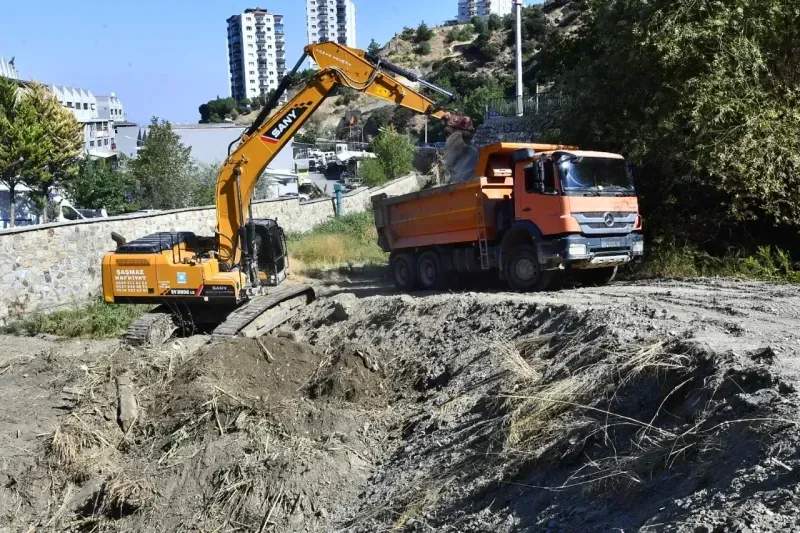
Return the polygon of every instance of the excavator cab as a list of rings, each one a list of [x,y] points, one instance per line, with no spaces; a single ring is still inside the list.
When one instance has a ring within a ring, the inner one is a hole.
[[[261,286],[278,286],[286,277],[289,262],[284,229],[278,225],[277,220],[269,219],[252,219],[247,225],[247,232],[248,240],[254,247],[254,255],[258,272],[259,281]]]

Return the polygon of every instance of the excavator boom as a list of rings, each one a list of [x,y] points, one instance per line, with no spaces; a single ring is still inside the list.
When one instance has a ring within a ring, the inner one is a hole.
[[[232,266],[240,264],[243,253],[248,254],[245,233],[246,210],[250,203],[259,177],[274,158],[337,86],[348,87],[420,113],[443,120],[448,127],[470,133],[473,126],[469,118],[454,115],[438,107],[434,101],[389,75],[399,75],[454,100],[454,95],[385,60],[371,56],[360,50],[330,42],[308,45],[303,56],[292,71],[283,80],[271,99],[242,137],[239,145],[224,163],[218,178],[216,200],[220,258]],[[292,83],[294,75],[307,57],[311,57],[321,68],[311,81],[275,113],[270,114]]]

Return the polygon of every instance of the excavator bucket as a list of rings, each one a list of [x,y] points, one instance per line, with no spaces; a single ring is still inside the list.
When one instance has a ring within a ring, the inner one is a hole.
[[[443,157],[449,172],[449,183],[459,183],[473,178],[479,154],[478,149],[469,143],[470,137],[463,131],[456,130],[447,138]]]

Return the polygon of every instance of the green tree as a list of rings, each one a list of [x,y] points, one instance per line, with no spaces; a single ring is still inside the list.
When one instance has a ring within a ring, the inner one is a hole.
[[[387,177],[382,165],[377,159],[366,159],[361,162],[360,169],[361,178],[368,187],[373,187],[381,185],[387,181]]]
[[[379,134],[381,129],[386,127],[389,124],[393,117],[395,110],[392,106],[385,106],[377,109],[370,114],[364,124],[364,135],[368,138],[374,138]]]
[[[471,22],[473,26],[474,31],[479,35],[484,35],[488,34],[488,25],[485,19],[481,17],[476,16],[471,19]]]
[[[200,163],[194,169],[192,176],[192,189],[191,187],[192,200],[191,204],[194,206],[205,206],[214,205],[216,201],[216,186],[221,166],[220,164],[210,164]]]
[[[423,56],[428,55],[432,52],[432,48],[430,42],[422,42],[414,48],[414,53]]]
[[[49,151],[44,165],[38,171],[25,174],[25,184],[34,191],[34,200],[45,222],[47,222],[47,205],[50,191],[56,186],[65,186],[76,175],[79,160],[84,150],[84,141],[82,127],[73,114],[62,106],[46,86],[36,83],[26,90],[24,95],[36,111],[38,122],[44,126],[44,136],[40,141],[48,146]]]
[[[414,38],[414,42],[419,43],[428,42],[433,36],[433,30],[430,29],[427,24],[423,20],[420,24],[417,29]]]
[[[376,39],[371,39],[371,41],[367,49],[367,52],[371,55],[376,56],[381,52],[382,48],[375,40]]]
[[[503,91],[496,83],[490,83],[489,84],[479,87],[472,91],[464,98],[463,103],[465,114],[471,117],[475,126],[479,126],[484,122],[486,114],[486,107],[490,100],[503,97]]]
[[[200,123],[218,123],[223,122],[226,117],[231,117],[232,113],[237,109],[237,102],[232,98],[223,98],[217,97],[217,98],[199,106],[199,112],[201,116]]]
[[[742,239],[742,222],[800,227],[800,98],[797,89],[800,85],[800,8],[797,3],[774,0],[732,0],[725,2],[710,0],[589,0],[589,9],[582,16],[582,31],[553,37],[544,56],[546,78],[555,79],[557,89],[571,92],[576,104],[562,123],[561,140],[623,153],[640,167],[637,185],[649,230],[696,242],[709,243],[714,236],[731,235],[733,240]],[[720,247],[727,244],[717,237]]]
[[[67,194],[78,206],[88,209],[106,209],[111,216],[133,210],[138,209],[139,205],[132,202],[134,193],[134,181],[131,175],[123,171],[113,167],[105,161],[92,161],[87,158],[80,162],[75,178],[69,181],[65,188]]]
[[[38,120],[36,109],[15,82],[0,77],[0,182],[7,186],[9,190],[10,208],[9,212],[10,226],[14,227],[16,216],[16,189],[23,181],[23,177],[40,172],[45,167],[51,148],[45,137],[45,125]]]
[[[487,23],[487,29],[491,32],[497,31],[503,27],[503,19],[497,14],[492,13],[488,18]]]
[[[160,121],[154,116],[151,121],[148,135],[137,155],[130,163],[131,174],[136,181],[139,202],[143,208],[154,209],[171,209],[191,206],[192,195],[186,193],[193,190],[193,183],[192,179],[195,169],[190,155],[191,149],[183,146],[178,135],[173,131],[168,121]]]
[[[390,179],[395,179],[404,175],[411,171],[413,167],[413,158],[415,149],[410,138],[406,135],[398,133],[393,126],[389,125],[373,142],[373,148],[378,160],[386,175]]]

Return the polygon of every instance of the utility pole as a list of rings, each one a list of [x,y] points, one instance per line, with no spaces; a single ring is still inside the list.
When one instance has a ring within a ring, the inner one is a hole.
[[[517,85],[517,116],[524,116],[524,111],[523,77],[522,76],[522,14],[523,0],[514,0],[514,5],[516,17],[516,63]]]

